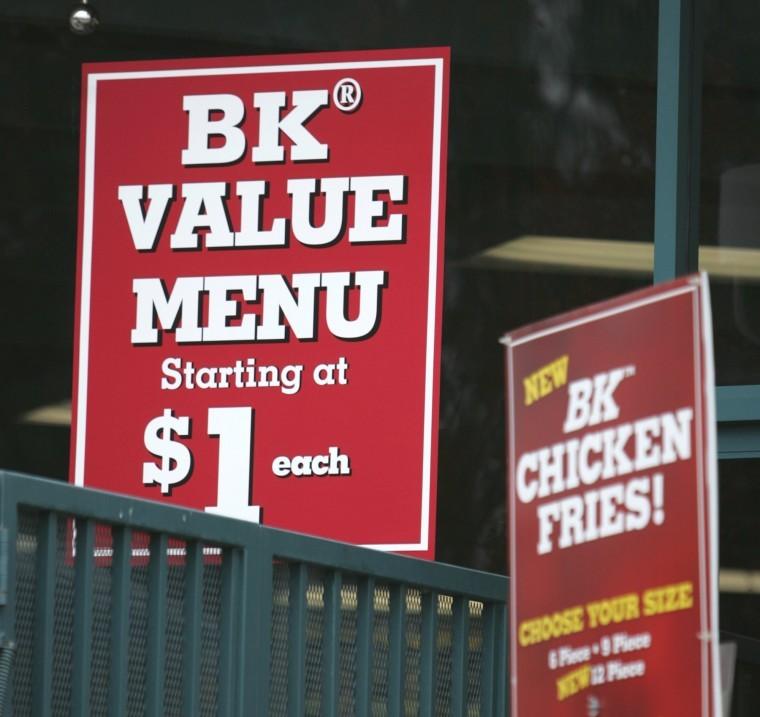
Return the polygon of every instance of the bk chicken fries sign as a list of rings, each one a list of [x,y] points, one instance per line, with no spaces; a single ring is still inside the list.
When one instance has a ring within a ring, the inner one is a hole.
[[[448,53],[432,50],[87,65],[83,75],[79,290],[72,472],[74,482],[369,546],[433,557]]]
[[[512,711],[514,715],[600,716],[719,715],[717,644],[716,454],[709,296],[706,278],[695,275],[516,331],[506,337],[508,383]]]

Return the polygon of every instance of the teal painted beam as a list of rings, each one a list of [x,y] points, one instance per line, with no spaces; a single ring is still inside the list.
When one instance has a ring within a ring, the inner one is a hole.
[[[698,270],[698,224],[700,172],[701,116],[702,12],[701,0],[661,0],[659,14],[658,49],[654,251],[654,281],[659,282]]]
[[[716,395],[718,426],[718,454],[720,459],[760,458],[760,386],[756,385],[733,385],[716,387]]]
[[[760,420],[760,385],[732,385],[730,386],[718,386],[716,390],[717,418],[719,422],[732,422],[737,421]]]
[[[719,424],[718,429],[718,456],[720,460],[733,459],[756,458],[760,457],[760,421],[750,421],[743,423],[735,423]]]

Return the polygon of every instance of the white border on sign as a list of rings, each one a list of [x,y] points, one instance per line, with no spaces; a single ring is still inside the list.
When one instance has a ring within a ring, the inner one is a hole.
[[[719,625],[719,613],[717,597],[719,593],[719,553],[717,536],[719,535],[718,510],[719,503],[717,457],[717,426],[715,384],[715,372],[713,350],[713,330],[709,282],[707,274],[703,272],[700,276],[701,319],[703,328],[704,348],[702,355],[704,359],[703,372],[704,384],[706,388],[704,417],[705,423],[708,461],[706,466],[708,487],[708,520],[711,538],[709,546],[711,564],[712,568],[708,577],[710,583],[707,587],[711,596],[710,615],[713,630],[717,630]],[[713,692],[712,709],[714,715],[720,715],[723,710],[719,648],[718,639],[711,635],[709,640],[710,658],[713,674],[712,688]]]
[[[709,283],[704,273],[690,284],[612,308],[581,316],[512,340],[508,335],[500,340],[506,347],[509,391],[508,396],[509,475],[513,477],[515,469],[514,432],[513,428],[515,418],[513,356],[514,347],[585,324],[601,320],[687,293],[692,294],[693,347],[696,364],[694,394],[696,418],[701,430],[696,431],[697,453],[697,496],[700,611],[700,648],[702,679],[702,716],[708,717],[711,705],[716,716],[722,712],[717,638],[709,629],[717,630],[718,623],[718,606],[713,597],[718,595],[717,494],[717,471],[716,467],[717,441],[715,425],[714,370],[712,355],[712,328],[709,300]],[[509,493],[510,546],[510,586],[517,585],[517,568],[515,526],[515,496]],[[511,686],[511,706],[513,714],[517,714],[517,700],[518,682],[515,672],[510,668]],[[511,586],[510,593],[510,621],[513,626],[517,625],[516,602]],[[517,666],[517,647],[515,639],[510,639],[510,665]],[[700,317],[704,325],[705,339],[703,346],[699,325]],[[705,466],[705,440],[708,448],[707,466]],[[708,491],[708,505],[705,506],[705,487]],[[705,679],[711,667],[712,681]],[[708,553],[713,568],[708,571]],[[709,697],[712,688],[712,705]]]
[[[440,197],[441,145],[443,98],[443,58],[414,58],[412,59],[360,61],[273,65],[93,73],[88,75],[86,108],[83,231],[79,326],[79,352],[74,484],[84,486],[84,466],[87,422],[87,401],[92,257],[97,96],[97,84],[105,81],[183,77],[307,72],[330,70],[379,69],[410,67],[432,67],[434,71],[434,90],[429,249],[428,290],[423,432],[422,481],[419,543],[365,544],[361,546],[386,551],[425,551],[429,550],[430,504],[431,493],[433,404],[435,365],[435,341],[438,259],[438,240]]]

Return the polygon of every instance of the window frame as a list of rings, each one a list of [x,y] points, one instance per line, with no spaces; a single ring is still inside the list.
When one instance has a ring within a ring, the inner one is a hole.
[[[657,283],[698,271],[702,72],[703,50],[703,4],[697,0],[661,0],[659,5],[656,140],[654,246],[653,282]],[[716,386],[718,433],[718,458],[725,459],[760,457],[760,384]]]

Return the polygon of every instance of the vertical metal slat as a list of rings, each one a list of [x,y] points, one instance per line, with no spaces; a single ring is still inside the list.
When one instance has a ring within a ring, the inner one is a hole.
[[[495,671],[495,656],[496,641],[495,628],[496,624],[494,606],[491,602],[484,605],[482,619],[482,631],[483,635],[481,653],[480,678],[480,717],[493,717],[494,713],[495,691],[495,679],[506,679],[505,674],[497,678]]]
[[[339,698],[340,647],[341,599],[342,575],[337,571],[328,571],[324,577],[324,614],[322,708],[321,713],[325,715],[337,715]]]
[[[239,650],[240,616],[242,607],[241,592],[243,563],[241,551],[237,549],[227,549],[223,551],[222,573],[221,620],[218,711],[219,715],[240,715],[240,705],[237,693],[237,670],[240,660]]]
[[[469,629],[469,600],[462,596],[456,596],[453,601],[452,618],[453,647],[452,652],[452,677],[451,700],[451,717],[463,717],[466,713],[467,691],[467,672]]]
[[[11,657],[16,648],[16,601],[18,593],[17,578],[18,514],[18,506],[8,487],[9,482],[6,476],[0,471],[0,603],[3,607],[0,611],[0,632],[6,637],[5,649],[9,651],[6,656]],[[6,714],[5,709],[9,706],[14,689],[12,675],[0,691],[0,714]]]
[[[657,95],[654,248],[654,281],[658,282],[695,271],[698,263],[701,119],[703,35],[703,3],[699,0],[661,0],[659,7]]]
[[[90,714],[90,696],[93,600],[93,574],[94,570],[93,557],[95,542],[95,525],[93,521],[77,519],[76,524],[76,544],[73,654],[72,695],[71,714],[85,717]]]
[[[303,717],[305,710],[305,663],[306,641],[306,593],[308,581],[307,567],[304,563],[290,564],[288,627],[289,632],[288,653],[288,714],[292,717]]]
[[[364,576],[359,581],[357,599],[357,640],[356,685],[356,711],[357,717],[369,717],[371,710],[371,697],[373,646],[372,642],[374,617],[374,578],[370,576]]]
[[[508,715],[508,693],[507,686],[511,684],[510,668],[508,660],[508,649],[507,608],[505,604],[500,604],[494,607],[495,613],[495,635],[496,639],[495,660],[495,715]]]
[[[388,717],[401,717],[404,713],[405,680],[406,630],[406,587],[402,584],[394,584],[390,590],[390,615],[389,628],[390,652],[388,702]]]
[[[109,694],[109,717],[121,717],[126,714],[128,686],[128,655],[131,583],[130,579],[132,543],[132,530],[126,526],[119,526],[112,529],[113,554],[112,565],[112,587],[113,591],[111,619],[111,652]]]
[[[189,541],[186,546],[184,611],[183,670],[183,697],[183,717],[195,717],[199,716],[200,696],[201,629],[202,616],[203,564],[203,545],[197,541]]]
[[[421,640],[420,673],[420,717],[435,717],[437,681],[436,667],[437,661],[437,644],[438,592],[431,591],[422,595],[422,617]]]
[[[37,593],[35,615],[35,635],[34,660],[32,674],[32,702],[33,714],[37,717],[44,717],[51,714],[52,706],[53,659],[54,639],[54,609],[58,518],[55,513],[49,512],[40,516],[37,555]]]
[[[167,593],[168,571],[167,557],[168,535],[161,533],[152,535],[150,543],[148,628],[147,651],[146,714],[150,717],[161,717],[164,713],[164,693],[166,661],[165,656],[166,646]]]
[[[244,715],[254,714],[258,717],[268,717],[270,708],[271,650],[272,636],[273,584],[273,556],[270,536],[264,531],[252,526],[253,539],[248,545],[245,555],[245,582],[243,599],[246,606],[244,626],[241,635],[242,644],[245,648],[245,653],[240,665],[240,678],[244,685],[243,700]]]

